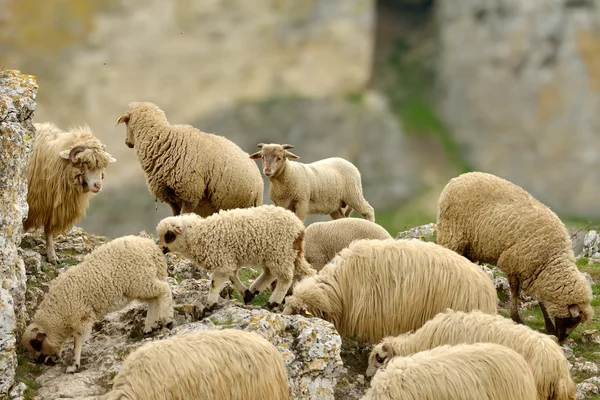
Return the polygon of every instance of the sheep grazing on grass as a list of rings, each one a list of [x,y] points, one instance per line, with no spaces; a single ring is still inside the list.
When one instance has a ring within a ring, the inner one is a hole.
[[[591,286],[576,267],[571,239],[564,225],[555,213],[517,185],[490,174],[474,172],[464,174],[450,180],[442,192],[438,202],[437,229],[437,243],[461,254],[473,261],[493,264],[506,273],[511,291],[510,317],[516,322],[522,323],[518,309],[518,299],[521,289],[538,300],[545,322],[547,333],[556,335],[561,342],[582,322],[590,320],[593,314]]]
[[[234,329],[224,329],[185,333],[163,340],[147,343],[130,354],[114,379],[113,390],[101,398],[107,400],[141,399],[148,400],[226,400],[230,399],[259,400],[289,400],[289,390],[286,371],[282,357],[274,345],[258,334]]]
[[[315,272],[306,261],[303,254],[304,240],[304,225],[292,212],[272,205],[266,205],[258,207],[222,211],[207,218],[202,218],[194,214],[166,218],[159,222],[157,229],[159,244],[165,253],[170,251],[179,253],[212,273],[212,281],[211,290],[207,300],[209,312],[216,307],[220,290],[226,280],[231,280],[237,290],[243,295],[245,303],[249,303],[256,295],[266,289],[273,280],[277,279],[277,284],[269,299],[268,307],[275,307],[282,302],[295,276],[299,277],[312,276]],[[248,289],[239,279],[238,272],[244,265],[259,266],[264,270]]]
[[[341,158],[329,158],[308,164],[290,161],[289,158],[296,159],[300,157],[286,150],[294,147],[288,144],[265,144],[261,143],[257,145],[261,150],[251,155],[251,159],[263,159],[263,174],[268,177],[270,184],[269,195],[274,204],[293,211],[303,223],[306,218],[307,214],[328,214],[335,219],[349,216],[353,208],[368,221],[375,221],[375,214],[373,209],[363,196],[360,171],[350,162]]]
[[[478,343],[453,346],[443,346],[417,353],[408,357],[395,357],[380,371],[375,376],[363,400],[509,400],[537,400],[536,391],[532,373],[527,363],[520,354],[504,346],[488,343]]]
[[[305,241],[305,258],[316,270],[320,270],[335,257],[335,255],[345,248],[349,246],[352,241],[363,239],[377,239],[381,240],[390,239],[391,235],[381,226],[373,222],[367,220],[356,218],[346,218],[323,222],[316,222],[311,224],[306,228]]]
[[[36,135],[32,154],[27,171],[28,188],[27,199],[29,209],[27,218],[23,223],[24,230],[43,227],[46,239],[46,253],[48,262],[56,264],[57,260],[54,247],[54,236],[65,232],[79,220],[85,217],[91,195],[101,191],[105,168],[116,160],[105,151],[105,146],[93,134],[87,126],[72,129],[66,133],[51,123],[35,123]]]
[[[508,347],[522,355],[529,365],[536,384],[539,400],[575,400],[576,388],[569,371],[568,363],[562,349],[555,341],[553,337],[538,332],[504,317],[486,314],[479,311],[465,312],[447,310],[427,322],[414,333],[385,338],[373,348],[369,357],[369,366],[365,375],[371,376],[390,359],[397,356],[406,356],[443,345],[483,342],[494,343]]]
[[[476,310],[496,314],[497,296],[493,283],[481,269],[456,253],[437,245],[416,240],[389,240],[361,240],[353,242],[349,247],[343,250],[315,276],[304,279],[293,287],[293,295],[287,297],[283,314],[293,314],[312,315],[332,322],[342,337],[358,336],[364,341],[376,343],[386,336],[395,335],[419,328],[428,320],[448,308],[465,311]]]
[[[262,205],[264,184],[259,169],[238,146],[224,137],[203,132],[189,125],[170,125],[163,111],[154,104],[147,102],[135,102],[129,104],[129,110],[118,119],[116,125],[126,123],[126,145],[135,150],[139,162],[146,175],[149,190],[158,199],[169,204],[174,216],[192,212],[205,217],[221,210],[250,207]]]
[[[60,354],[63,344],[72,335],[74,339],[74,363],[68,367],[67,372],[75,372],[79,368],[82,345],[90,335],[93,324],[107,314],[123,307],[132,300],[136,299],[148,303],[148,311],[143,332],[147,334],[163,325],[171,328],[173,319],[173,310],[171,288],[165,280],[167,273],[167,266],[165,258],[158,246],[150,239],[133,236],[126,236],[114,240],[99,247],[85,257],[81,263],[70,268],[54,280],[35,314],[33,321],[27,328],[22,338],[22,344],[39,363],[53,363]]]

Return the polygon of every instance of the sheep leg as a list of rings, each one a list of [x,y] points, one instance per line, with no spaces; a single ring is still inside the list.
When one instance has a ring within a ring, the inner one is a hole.
[[[208,296],[207,301],[207,306],[208,304],[207,310],[212,311],[217,307],[219,295],[223,285],[225,284],[229,277],[229,274],[226,273],[214,272],[211,278],[211,289]]]
[[[375,222],[375,213],[373,208],[363,197],[363,199],[357,202],[351,206],[349,204],[349,207],[351,207],[360,214],[367,220],[373,222]]]
[[[336,219],[344,218],[345,216],[341,208],[340,210],[336,210],[336,211],[329,214],[331,217],[331,218],[335,220]]]
[[[304,203],[297,203],[293,205],[291,209],[302,222],[304,222],[307,216],[309,210],[309,206],[308,201]]]
[[[344,213],[345,217],[349,217],[351,214],[353,210],[353,208],[349,206],[348,205]]]
[[[193,213],[196,207],[196,205],[192,203],[187,202],[183,202],[181,213],[184,214]]]
[[[243,295],[246,292],[247,288],[244,284],[239,278],[236,270],[236,272],[232,274],[229,278],[232,283],[239,293]]]
[[[92,326],[93,325],[87,324],[82,327],[81,332],[76,332],[73,334],[74,342],[74,346],[73,363],[67,368],[66,373],[72,373],[76,372],[79,368],[81,364],[81,354],[83,342],[88,338],[91,332]]]
[[[177,216],[180,215],[181,211],[181,207],[177,204],[172,202],[168,202],[168,203],[172,210],[173,216]]]
[[[277,277],[277,284],[275,289],[271,295],[267,304],[267,308],[274,308],[282,303],[291,286],[293,279],[293,267],[288,269],[279,271],[280,273]]]
[[[523,322],[519,314],[518,307],[519,296],[520,290],[520,283],[517,277],[513,275],[508,275],[507,277],[509,285],[511,292],[511,298],[510,315],[513,320],[517,323],[522,324]]]
[[[270,284],[274,278],[269,268],[263,267],[263,271],[259,277],[253,282],[249,289],[245,292],[244,296],[244,300],[245,304],[250,303],[254,297],[266,289]]]
[[[539,301],[539,305],[543,315],[547,332],[548,334],[557,336],[557,333],[554,325],[543,303]]]
[[[158,324],[166,323],[166,326],[172,325],[173,317],[173,304],[171,288],[168,283],[159,279],[155,279],[147,285],[141,285],[137,292],[131,293],[125,293],[125,296],[141,300],[148,303],[148,310],[145,322],[143,334],[147,334],[158,328]]]
[[[47,261],[52,264],[56,265],[57,263],[57,258],[55,253],[54,242],[54,238],[52,234],[48,233],[46,233],[46,251]]]

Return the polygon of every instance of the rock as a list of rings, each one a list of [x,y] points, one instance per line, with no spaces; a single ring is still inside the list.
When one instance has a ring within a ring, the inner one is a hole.
[[[27,387],[24,383],[21,382],[14,385],[9,394],[9,399],[12,400],[23,400],[24,398],[24,394]]]
[[[576,399],[579,400],[584,399],[600,394],[600,377],[591,377],[576,385],[576,392],[577,390]]]
[[[592,330],[587,330],[582,333],[582,342],[588,344],[600,344],[600,332],[596,329]]]
[[[435,242],[436,234],[436,228],[434,223],[430,223],[428,224],[412,228],[407,231],[401,232],[396,235],[396,239],[417,239],[427,241],[431,241]]]
[[[578,257],[579,258],[583,257],[592,258],[600,258],[599,247],[600,235],[594,230],[590,230],[585,236],[583,242],[583,247],[582,251]]]
[[[18,71],[0,70],[0,372],[0,398],[6,396],[15,384],[14,378],[17,361],[15,351],[15,334],[20,334],[24,328],[25,320],[25,305],[26,275],[23,260],[19,257],[17,249],[22,237],[22,222],[27,217],[28,207],[26,197],[27,191],[26,170],[33,144],[35,132],[31,119],[36,106],[35,100],[38,88],[35,77],[22,74]]]

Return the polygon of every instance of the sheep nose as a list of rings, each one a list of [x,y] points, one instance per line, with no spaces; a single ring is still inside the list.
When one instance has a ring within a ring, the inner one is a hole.
[[[101,190],[101,184],[99,183],[94,183],[91,188],[92,192],[97,193]]]
[[[169,251],[170,250],[166,247],[164,247],[162,248],[163,254],[167,254]]]

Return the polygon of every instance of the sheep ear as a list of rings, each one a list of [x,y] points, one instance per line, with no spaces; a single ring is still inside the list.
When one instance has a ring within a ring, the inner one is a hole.
[[[300,157],[286,150],[284,153],[285,157],[288,158],[298,159]]]
[[[69,160],[70,149],[66,149],[59,152],[59,156],[64,159]]]
[[[116,162],[116,159],[111,155],[107,153],[106,154],[108,157],[108,163],[112,163]]]
[[[262,149],[262,147],[266,144],[262,143],[259,143],[257,146],[257,147]]]
[[[392,353],[392,351],[391,347],[389,343],[383,343],[382,346],[382,351],[388,354]]]
[[[294,148],[294,146],[290,144],[284,144],[282,145],[281,145],[283,149],[287,149]]]
[[[252,159],[257,159],[262,157],[262,151],[260,151],[250,155],[249,158]]]
[[[580,311],[578,305],[574,304],[574,305],[569,306],[569,310],[572,317],[572,318],[576,318],[580,315]]]
[[[181,226],[175,226],[174,228],[174,232],[179,235],[180,235],[184,232],[183,231]]]
[[[128,114],[123,114],[125,115],[120,116],[117,120],[115,124],[115,126],[119,125],[121,123],[126,123],[128,122],[130,117],[129,116]]]

